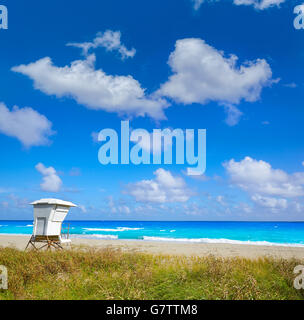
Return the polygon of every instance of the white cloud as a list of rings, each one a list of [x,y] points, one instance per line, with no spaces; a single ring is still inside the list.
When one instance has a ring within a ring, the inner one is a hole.
[[[35,62],[25,65],[15,66],[12,70],[28,76],[34,81],[35,88],[49,95],[55,95],[58,97],[70,97],[90,109],[101,110],[123,114],[139,116],[143,116],[148,115],[153,118],[160,119],[165,118],[163,111],[164,108],[168,107],[168,103],[164,99],[151,97],[145,94],[145,90],[141,87],[140,83],[131,76],[127,76],[109,75],[100,69],[96,70],[94,65],[95,61],[95,56],[93,53],[84,60],[73,61],[70,66],[58,67],[54,65],[48,56]]]
[[[8,197],[11,201],[11,203],[14,208],[22,209],[27,208],[28,208],[29,202],[29,200],[25,198],[20,198],[18,195],[12,194]]]
[[[207,44],[204,40],[196,38],[181,39],[176,42],[175,49],[170,55],[168,63],[173,72],[166,83],[162,84],[157,93],[158,95],[169,97],[178,103],[189,104],[196,103],[205,104],[211,101],[215,101],[226,106],[227,111],[229,116],[227,122],[234,125],[239,119],[241,112],[231,105],[239,104],[242,100],[253,102],[259,99],[263,87],[270,85],[272,82],[272,72],[268,63],[263,59],[247,62],[242,65],[238,66],[237,63],[238,58],[234,55],[225,57],[223,52],[218,50]]]
[[[272,209],[286,209],[288,205],[288,203],[286,199],[282,198],[267,197],[259,195],[260,194],[256,194],[252,196],[251,199],[260,206]]]
[[[162,85],[159,92],[164,95],[184,104],[199,103],[204,104],[210,101],[216,101],[224,103],[238,104],[243,99],[247,101],[255,101],[259,98],[262,87],[270,83],[272,73],[270,67],[266,61],[262,59],[247,63],[238,67],[235,65],[238,58],[234,55],[225,58],[223,53],[205,43],[204,39],[190,38],[176,41],[175,50],[171,53],[168,62],[171,68],[174,73],[165,84]]]
[[[59,192],[61,188],[62,184],[62,182],[56,171],[53,167],[45,167],[42,163],[38,163],[35,167],[38,172],[42,174],[43,178],[43,180],[41,184],[40,183],[41,190],[48,192]]]
[[[281,4],[285,2],[285,0],[235,0],[232,2],[236,5],[250,5],[254,7],[254,8],[258,10],[262,10],[275,6],[279,7],[280,5]]]
[[[183,179],[182,178],[173,176],[170,172],[160,168],[154,172],[155,178],[151,180],[144,180],[134,183],[128,184],[125,193],[130,195],[134,197],[136,201],[145,202],[164,203],[175,202],[185,202],[189,199],[192,194],[188,189]]]
[[[120,204],[115,202],[112,196],[109,196],[108,199],[108,206],[110,210],[111,213],[116,213],[127,214],[131,213],[131,211],[130,207],[124,204]]]
[[[247,204],[249,203],[241,202],[239,204],[235,206],[235,208],[240,210],[242,212],[248,213],[248,214],[252,212],[252,207]]]
[[[282,170],[278,169],[273,169],[269,163],[261,160],[256,160],[246,156],[241,162],[237,162],[233,159],[223,164],[230,177],[232,183],[253,194],[257,193],[263,195],[286,197],[299,197],[304,195],[304,172],[298,172],[291,174],[289,174]]]
[[[51,128],[52,124],[45,116],[39,113],[31,108],[27,107],[23,108],[19,108],[15,105],[10,111],[4,103],[0,103],[0,132],[6,135],[17,138],[25,147],[38,146],[42,145],[46,145],[50,143],[48,137],[54,133]]]
[[[197,10],[198,10],[204,1],[205,0],[191,0],[193,3],[194,9]]]
[[[125,205],[121,205],[120,207],[119,205],[117,209],[119,213],[129,214],[131,211],[129,207]]]
[[[285,0],[233,0],[233,4],[238,5],[242,5],[253,6],[255,9],[260,10],[269,9],[267,8],[273,7],[275,6],[280,7],[281,4],[285,2]],[[195,10],[198,10],[204,1],[205,0],[191,0],[193,4]],[[213,2],[218,0],[208,0],[208,2]]]
[[[138,143],[138,137],[137,139],[136,130],[134,133],[134,130],[131,131],[130,140],[132,143],[136,143],[138,145],[145,151],[152,154],[160,154],[165,151],[171,149],[169,148],[173,148],[174,134],[174,129],[167,128],[162,130],[161,134],[164,139],[159,139],[157,138],[153,139],[153,132],[149,132],[145,130],[144,131],[143,133],[149,135],[149,139],[141,139]],[[192,139],[194,138],[189,135],[185,138],[188,139]]]
[[[160,154],[162,150],[162,142],[158,140],[156,140],[155,147],[153,150],[153,133],[148,133],[149,135],[149,139],[142,139],[138,142],[137,143],[136,134],[135,136],[133,131],[132,131],[130,136],[130,140],[134,143],[138,144],[142,149],[149,153]]]
[[[236,125],[239,121],[243,113],[237,108],[234,106],[229,104],[224,106],[225,107],[225,111],[227,115],[225,121],[227,125],[232,126]]]
[[[134,56],[136,52],[137,51],[133,48],[129,50],[121,43],[121,31],[116,31],[108,30],[103,33],[101,32],[100,31],[92,42],[76,43],[69,43],[66,45],[77,47],[82,49],[84,55],[88,55],[88,54],[91,49],[95,49],[99,47],[103,47],[108,51],[118,51],[120,54],[122,59],[135,57]]]
[[[292,82],[291,83],[287,83],[282,86],[284,86],[288,88],[297,88],[298,86],[296,83]]]
[[[220,195],[216,197],[216,201],[223,206],[227,206],[227,202],[226,204],[224,196]]]
[[[299,212],[303,212],[304,207],[303,204],[296,201],[292,203],[292,205],[295,211],[301,213]]]

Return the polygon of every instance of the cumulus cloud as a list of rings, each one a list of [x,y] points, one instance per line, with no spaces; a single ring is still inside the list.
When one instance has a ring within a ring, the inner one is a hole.
[[[88,55],[88,54],[91,49],[95,49],[99,47],[103,47],[108,51],[118,51],[120,54],[122,59],[131,58],[135,56],[136,50],[133,48],[129,50],[121,43],[121,31],[116,31],[108,30],[103,33],[101,32],[97,33],[97,35],[92,42],[76,43],[69,43],[66,45],[81,48],[84,55]]]
[[[285,0],[233,0],[233,4],[238,5],[242,5],[253,6],[255,9],[260,10],[269,9],[267,8],[273,7],[275,6],[280,7],[281,4],[285,2]],[[205,0],[191,0],[193,4],[195,10],[198,10],[204,1]],[[208,2],[212,2],[217,0],[208,0]]]
[[[304,172],[298,172],[291,174],[289,174],[282,170],[278,169],[273,169],[269,163],[261,160],[256,160],[246,156],[244,159],[238,162],[233,159],[223,164],[231,180],[231,182],[243,189],[253,194],[259,194],[263,195],[285,197],[289,198],[296,197],[304,196]]]
[[[263,59],[259,59],[247,62],[239,66],[237,64],[238,56],[232,55],[226,57],[224,53],[207,44],[204,40],[196,38],[181,39],[176,42],[175,49],[170,55],[168,63],[173,72],[168,81],[161,85],[157,95],[169,97],[178,103],[189,104],[195,103],[206,104],[211,101],[215,101],[226,106],[226,110],[228,114],[228,123],[235,124],[242,113],[233,105],[239,104],[242,100],[250,102],[257,101],[260,97],[261,92],[264,87],[269,85],[273,82],[271,69],[268,63]]]
[[[129,207],[125,205],[121,205],[117,207],[117,211],[120,213],[129,214],[131,211]]]
[[[134,183],[128,184],[126,190],[123,192],[134,197],[136,201],[143,202],[163,203],[178,202],[184,202],[188,201],[192,193],[187,187],[184,181],[181,177],[176,177],[171,174],[172,173],[161,168],[154,172],[155,178],[151,180],[144,180]]]
[[[267,197],[256,194],[257,195],[253,195],[251,198],[254,202],[260,206],[276,210],[277,209],[286,209],[288,205],[288,203],[286,199],[282,198]]]
[[[261,58],[237,67],[236,63],[238,58],[234,55],[227,57],[220,51],[206,44],[204,40],[195,38],[183,39],[176,42],[175,50],[171,53],[168,62],[174,74],[170,77],[168,81],[161,86],[159,93],[185,104],[198,103],[204,104],[210,101],[216,101],[226,103],[237,104],[243,99],[251,102],[256,101],[259,97],[263,87],[271,82],[272,73],[270,67],[266,61]]]
[[[43,176],[43,180],[41,184],[40,185],[41,190],[48,192],[59,192],[61,188],[62,184],[62,182],[56,171],[53,167],[45,167],[42,163],[38,163],[35,167],[38,172]]]
[[[108,75],[101,69],[95,70],[95,55],[93,54],[82,60],[73,61],[70,66],[56,67],[48,56],[30,64],[17,66],[11,69],[31,78],[34,82],[34,87],[48,95],[54,95],[58,97],[70,97],[90,109],[99,110],[121,114],[140,116],[148,115],[156,119],[161,119],[165,117],[163,111],[169,104],[162,98],[154,98],[145,94],[145,90],[141,87],[140,83],[131,76]]]
[[[283,2],[284,4],[285,0],[235,0],[232,2],[236,5],[243,5],[252,6],[256,9],[259,10],[263,10],[272,7],[276,6],[279,7]]]
[[[15,105],[10,111],[4,103],[0,103],[0,132],[8,136],[16,138],[26,147],[45,145],[50,144],[49,136],[53,134],[52,127],[52,123],[43,115],[39,113],[31,108],[27,107],[23,108],[19,108]]]
[[[131,213],[131,210],[129,206],[123,203],[116,203],[116,202],[111,195],[110,197],[109,195],[108,200],[108,206],[110,210],[111,213],[127,214]]]

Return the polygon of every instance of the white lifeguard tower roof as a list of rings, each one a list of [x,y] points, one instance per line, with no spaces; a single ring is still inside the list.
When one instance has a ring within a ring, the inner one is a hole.
[[[29,203],[32,205],[42,204],[57,205],[71,207],[77,207],[77,205],[76,205],[71,202],[58,199],[52,198],[45,198],[47,199],[42,199],[34,201],[35,202]]]

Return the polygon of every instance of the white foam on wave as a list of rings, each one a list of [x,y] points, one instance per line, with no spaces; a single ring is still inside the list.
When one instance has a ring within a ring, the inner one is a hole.
[[[274,246],[278,246],[297,247],[304,247],[304,244],[294,243],[276,243],[265,241],[243,241],[239,240],[221,239],[199,238],[171,238],[159,237],[143,236],[143,240],[150,241],[157,241],[178,242],[182,242],[203,243],[209,243],[236,244],[253,245]]]
[[[29,224],[27,225],[23,226],[25,225],[21,226],[15,226],[19,228],[29,227],[33,227],[33,225]]]
[[[121,232],[125,231],[140,230],[145,228],[136,228],[122,227],[118,227],[114,229],[97,228],[83,228],[84,230],[91,231],[96,231],[113,232]]]
[[[117,240],[118,238],[118,236],[116,235],[103,235],[99,234],[83,235],[77,235],[75,234],[70,236],[73,238],[84,238],[95,239],[112,240]]]

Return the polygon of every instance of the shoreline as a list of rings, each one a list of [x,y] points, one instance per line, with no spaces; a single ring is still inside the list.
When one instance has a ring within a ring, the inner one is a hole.
[[[94,240],[101,241],[123,241],[130,242],[128,241],[141,242],[152,242],[167,243],[196,244],[222,244],[241,245],[256,246],[279,247],[287,247],[304,248],[304,243],[287,243],[271,242],[263,240],[255,240],[257,241],[249,240],[236,240],[224,238],[173,238],[161,237],[145,236],[141,239],[142,238],[120,238],[116,235],[92,234],[70,234],[70,239]],[[2,236],[15,237],[31,237],[32,234],[24,234],[4,233],[0,233],[0,237]],[[1,241],[0,244],[1,247]]]
[[[211,255],[218,257],[227,258],[241,257],[242,258],[256,259],[265,257],[291,259],[293,258],[300,259],[304,259],[304,246],[283,246],[242,244],[220,243],[185,242],[165,241],[130,240],[110,240],[98,239],[78,238],[72,237],[72,246],[75,247],[81,246],[92,247],[99,249],[105,248],[120,249],[124,251],[135,252],[142,252],[152,254],[156,254],[188,256],[196,256],[201,257]],[[12,247],[20,250],[24,250],[31,235],[6,235],[0,234],[0,247]]]

